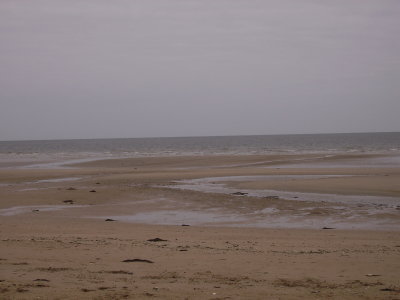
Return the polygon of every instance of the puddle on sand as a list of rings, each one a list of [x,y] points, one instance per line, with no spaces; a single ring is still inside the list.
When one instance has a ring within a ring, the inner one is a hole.
[[[0,187],[13,186],[29,185],[33,184],[50,183],[56,183],[73,181],[77,181],[83,179],[83,177],[65,177],[63,178],[55,178],[45,179],[34,181],[25,182],[17,183],[2,183],[1,182]],[[40,188],[30,188],[20,189],[17,191],[30,191],[35,190],[48,189],[48,187],[44,188],[42,187]]]
[[[354,204],[383,205],[394,208],[400,205],[400,198],[396,197],[377,196],[345,195],[332,194],[310,193],[294,192],[274,190],[269,190],[265,189],[261,190],[240,189],[241,192],[248,196],[255,197],[266,197],[275,196],[284,199],[298,201],[323,202],[337,203]],[[216,177],[210,177],[197,179],[176,181],[176,185],[171,185],[166,187],[177,189],[190,190],[208,193],[215,193],[232,194],[239,191],[238,189],[227,186],[225,182],[240,181],[275,180],[285,180],[297,178],[302,179],[309,179],[347,177],[353,175],[264,175],[260,176],[238,176]]]
[[[56,183],[61,182],[76,181],[82,179],[82,177],[64,177],[66,178],[62,178],[46,179],[40,180],[32,182],[33,183]]]
[[[33,191],[44,190],[48,190],[52,188],[44,187],[42,188],[30,188],[18,189],[17,192]]]
[[[337,229],[362,229],[385,230],[399,230],[399,222],[391,220],[383,220],[367,218],[357,215],[350,214],[350,215],[341,214],[333,216],[312,216],[300,213],[295,215],[282,213],[279,209],[273,208],[267,208],[263,210],[245,214],[231,213],[221,210],[211,209],[207,210],[160,210],[137,213],[132,215],[123,215],[105,216],[100,218],[109,218],[117,221],[158,225],[174,225],[178,226],[182,225],[203,226],[248,227],[267,228],[291,228],[320,229],[324,227],[333,227]]]
[[[11,167],[9,168],[24,169],[71,169],[76,168],[74,164],[84,163],[93,161],[106,159],[110,159],[110,157],[106,157],[100,156],[99,157],[74,159],[60,158],[55,161],[47,162],[30,163],[15,167]]]
[[[247,196],[262,198],[274,196],[278,198],[296,201],[304,201],[309,202],[308,207],[296,210],[286,210],[276,205],[250,212],[242,213],[234,210],[230,212],[222,209],[216,210],[205,209],[200,211],[186,211],[181,207],[177,210],[160,210],[125,216],[112,216],[113,219],[130,222],[157,224],[176,225],[183,223],[194,225],[276,228],[311,228],[334,227],[340,229],[349,229],[400,230],[399,214],[400,198],[390,197],[360,196],[290,192],[271,190],[239,190]],[[215,177],[176,181],[174,185],[168,186],[169,188],[198,191],[206,193],[215,193],[232,194],[239,191],[238,189],[227,186],[226,182],[237,181],[247,181],[264,179],[273,180],[286,180],[294,178],[310,178],[345,177],[349,175],[282,175],[266,176],[243,176]],[[238,198],[244,197],[238,194]]]
[[[155,211],[143,212],[132,215],[118,216],[106,216],[109,218],[116,220],[128,222],[164,225],[180,225],[184,224],[195,225],[209,225],[213,224],[215,225],[228,222],[236,223],[246,220],[245,216],[241,216],[237,214],[233,214],[217,212],[214,212],[210,210],[199,211],[179,210],[162,210]]]
[[[13,216],[26,213],[33,212],[55,211],[65,209],[73,208],[77,208],[88,207],[85,205],[39,205],[35,206],[17,206],[4,209],[0,209],[0,216]]]
[[[294,160],[290,163],[279,165],[278,164],[273,166],[275,169],[276,167],[283,168],[367,168],[396,168],[400,167],[400,155],[390,155],[378,157],[370,157],[348,158],[338,158],[334,160],[324,160],[327,158],[335,157],[335,155],[327,155],[327,156],[314,159],[303,159]],[[271,169],[271,166],[266,167]]]

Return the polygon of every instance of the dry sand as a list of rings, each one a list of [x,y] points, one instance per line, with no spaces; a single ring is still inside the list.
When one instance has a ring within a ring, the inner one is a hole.
[[[325,161],[343,163],[357,159],[370,159],[371,156],[347,156],[322,158],[317,155],[280,156],[234,156],[143,158],[108,160],[83,163],[72,168],[44,169],[0,168],[0,299],[7,299],[236,299],[400,299],[400,206],[399,168],[365,167],[327,167],[321,168],[297,167],[291,163]],[[339,194],[328,201],[319,201],[311,198],[316,193]],[[273,197],[270,189],[292,193],[290,199]],[[200,178],[227,177],[221,181],[195,182]],[[259,176],[234,180],[230,176]],[[388,201],[383,205],[376,205],[380,199]],[[249,194],[233,196],[232,191]],[[336,229],[322,229],[325,225]],[[108,217],[118,221],[105,221]]]

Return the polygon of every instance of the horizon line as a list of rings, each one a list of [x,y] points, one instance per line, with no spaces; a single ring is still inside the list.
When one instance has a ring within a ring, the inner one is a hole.
[[[0,140],[0,142],[13,142],[36,141],[60,141],[83,140],[95,140],[128,139],[152,139],[185,138],[194,138],[217,137],[232,137],[255,136],[273,136],[296,135],[324,135],[347,134],[360,134],[383,133],[400,133],[400,131],[377,131],[369,132],[365,131],[359,132],[328,132],[322,133],[324,132],[314,133],[291,133],[269,134],[239,134],[217,135],[204,135],[182,136],[155,136],[133,137],[112,137],[90,138],[57,138],[35,139],[22,139]]]

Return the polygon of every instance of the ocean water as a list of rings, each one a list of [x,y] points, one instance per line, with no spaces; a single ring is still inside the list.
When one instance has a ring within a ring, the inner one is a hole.
[[[39,141],[0,141],[0,158],[31,157],[45,155],[63,157],[130,157],[153,156],[196,155],[247,154],[322,153],[355,153],[400,154],[400,131],[390,133],[358,133],[336,134],[314,134],[280,135],[229,136],[205,137],[144,138],[108,139],[47,140]]]

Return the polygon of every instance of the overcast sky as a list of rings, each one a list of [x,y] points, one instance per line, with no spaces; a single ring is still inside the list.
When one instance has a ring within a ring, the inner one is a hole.
[[[136,0],[0,0],[0,140],[85,138],[223,135],[344,132],[400,131],[400,0]]]

